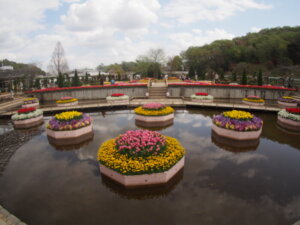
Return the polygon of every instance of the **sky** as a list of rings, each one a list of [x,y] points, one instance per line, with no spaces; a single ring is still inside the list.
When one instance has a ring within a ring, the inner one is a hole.
[[[133,61],[140,55],[146,54],[149,49],[162,48],[167,57],[174,56],[191,46],[201,46],[220,39],[230,39],[267,28],[286,26],[299,26],[300,16],[300,0],[294,0],[164,0],[0,0],[0,59],[5,59],[26,63],[34,63],[45,70],[47,70],[56,43],[60,41],[64,49],[66,58],[71,69],[94,68],[101,63],[105,64],[118,63],[125,61]]]

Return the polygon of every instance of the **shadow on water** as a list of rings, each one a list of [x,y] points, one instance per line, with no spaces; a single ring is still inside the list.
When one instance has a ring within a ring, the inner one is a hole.
[[[74,150],[79,149],[93,141],[94,135],[93,131],[88,133],[80,136],[75,139],[56,139],[50,136],[47,136],[48,142],[57,150],[66,151],[70,150]]]
[[[258,137],[258,139],[242,141],[230,139],[225,137],[220,136],[213,131],[211,133],[211,141],[219,147],[227,151],[233,152],[236,153],[243,152],[254,151],[258,148],[260,140]]]
[[[184,169],[182,169],[176,173],[176,175],[165,184],[163,185],[147,187],[133,188],[127,188],[123,186],[106,176],[102,174],[101,175],[102,180],[102,184],[114,193],[118,194],[120,197],[128,199],[135,199],[139,200],[152,199],[164,197],[168,195],[179,183],[182,179],[184,171]]]

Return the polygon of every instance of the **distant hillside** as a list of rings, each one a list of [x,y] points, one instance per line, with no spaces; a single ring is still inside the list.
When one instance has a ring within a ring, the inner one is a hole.
[[[32,75],[43,75],[46,73],[38,67],[32,64],[17,63],[17,62],[6,60],[8,59],[3,59],[5,60],[0,60],[0,66],[13,66],[14,70],[15,71],[19,73],[30,73]]]
[[[192,67],[200,75],[204,73],[212,71],[221,74],[228,72],[233,72],[240,74],[245,70],[247,74],[253,74],[261,70],[266,74],[273,76],[287,76],[300,77],[300,26],[296,27],[281,27],[269,29],[264,29],[257,33],[248,33],[246,36],[234,38],[233,40],[219,40],[207,45],[190,47],[181,54],[185,61],[188,67]]]

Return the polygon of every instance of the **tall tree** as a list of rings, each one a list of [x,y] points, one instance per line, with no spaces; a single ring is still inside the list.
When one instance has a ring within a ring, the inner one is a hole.
[[[52,57],[50,63],[48,67],[50,73],[55,75],[59,75],[60,73],[64,73],[68,71],[69,69],[68,64],[66,59],[64,50],[61,43],[59,42],[57,42],[53,52],[52,55]]]
[[[257,84],[261,86],[263,85],[263,81],[262,70],[259,70],[257,81]]]
[[[77,70],[75,70],[73,79],[72,80],[72,86],[74,87],[81,86],[81,83],[78,76]]]
[[[233,72],[232,75],[232,81],[237,81],[237,79],[236,72]]]
[[[191,65],[189,69],[188,75],[191,79],[195,77],[195,71],[193,67]]]
[[[59,73],[57,80],[57,83],[58,87],[64,87],[64,75],[63,77],[62,73]]]
[[[40,83],[40,79],[36,78],[38,79],[35,79],[34,87],[37,89],[40,89],[41,87]]]
[[[246,71],[244,68],[242,78],[242,83],[240,84],[244,85],[247,85],[247,78]]]

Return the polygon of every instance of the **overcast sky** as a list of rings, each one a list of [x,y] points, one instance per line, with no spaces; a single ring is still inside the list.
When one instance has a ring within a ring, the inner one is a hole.
[[[6,59],[27,63],[36,62],[45,70],[48,65],[56,42],[60,41],[63,45],[70,68],[81,68],[85,67],[94,68],[101,63],[108,64],[118,62],[135,60],[137,56],[145,53],[151,48],[163,48],[167,56],[173,56],[190,46],[200,46],[218,39],[229,39],[265,28],[280,26],[298,26],[300,19],[300,0],[294,0],[0,0],[0,59]]]

